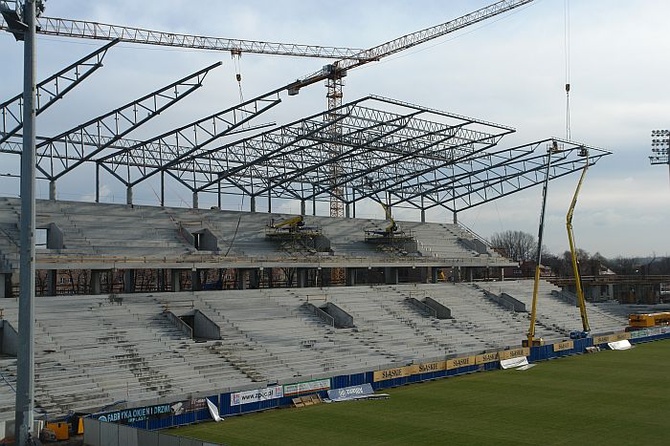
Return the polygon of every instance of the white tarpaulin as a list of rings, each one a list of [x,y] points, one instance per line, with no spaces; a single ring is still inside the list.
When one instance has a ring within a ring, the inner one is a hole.
[[[210,414],[214,420],[216,422],[223,421],[223,418],[219,416],[218,409],[215,404],[208,399],[206,399],[207,404]]]
[[[517,371],[523,371],[528,370],[531,368],[532,368],[537,364],[527,364],[516,368]]]
[[[528,357],[523,356],[519,357],[501,360],[500,363],[501,368],[504,369],[515,368],[528,365],[529,364],[527,358]]]
[[[619,340],[621,341],[617,341],[608,343],[608,347],[612,350],[626,350],[632,348],[632,346],[629,341],[630,340]]]

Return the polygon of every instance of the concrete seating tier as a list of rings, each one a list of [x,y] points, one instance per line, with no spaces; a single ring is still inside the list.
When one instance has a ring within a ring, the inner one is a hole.
[[[572,331],[582,329],[581,317],[578,307],[563,300],[556,295],[560,289],[546,281],[540,281],[538,289],[537,314],[536,320],[539,328],[549,330],[545,335],[548,339],[566,337]],[[623,330],[627,324],[627,316],[618,315],[614,312],[610,312],[603,306],[586,302],[586,308],[592,333],[602,333]],[[516,280],[514,281],[490,282],[480,282],[479,286],[494,294],[506,293],[526,304],[527,308],[531,309],[534,280]]]
[[[282,260],[292,256],[312,256],[309,252],[284,252],[276,243],[266,239],[265,230],[271,219],[279,221],[292,215],[241,212],[211,209],[164,208],[152,206],[131,206],[112,204],[60,201],[38,200],[36,213],[38,228],[53,223],[63,232],[63,248],[55,250],[39,249],[41,256],[56,251],[59,255],[76,257],[80,263],[83,257],[110,257],[182,260],[195,254],[226,254],[232,257],[251,257]],[[365,242],[365,228],[384,227],[384,220],[334,218],[319,216],[305,216],[306,225],[318,227],[329,241],[333,255],[345,259],[384,259],[408,256],[446,259],[485,265],[506,264],[506,260],[491,251],[480,255],[457,242],[459,238],[474,238],[458,225],[432,223],[398,222],[399,226],[417,240],[418,253],[383,250]],[[13,269],[17,268],[17,260],[9,256],[18,255],[20,200],[3,196],[0,200],[0,256],[0,262],[11,263]],[[180,232],[180,228],[193,232],[207,229],[217,238],[218,252],[197,251]]]
[[[528,328],[528,313],[514,313],[500,307],[483,292],[483,287],[494,293],[506,292],[529,305],[532,292],[532,281],[470,284],[404,284],[388,286],[276,289],[182,293],[166,293],[121,295],[122,301],[112,301],[106,296],[45,297],[36,299],[36,404],[54,416],[71,411],[95,410],[119,400],[142,404],[179,400],[189,396],[265,386],[269,382],[289,382],[419,362],[425,362],[519,345]],[[543,282],[538,307],[537,336],[547,339],[565,339],[569,331],[580,327],[579,309],[550,294],[554,287]],[[197,341],[186,336],[167,318],[166,309],[179,316],[190,314],[196,308],[220,327],[221,339]],[[622,329],[626,324],[625,308],[589,305],[589,313],[594,332],[599,330]],[[303,305],[308,301],[318,307],[331,302],[354,317],[354,328],[337,329],[317,318]],[[423,314],[409,303],[410,298],[421,300],[428,296],[451,309],[452,319],[439,319]],[[15,328],[19,328],[16,299],[4,299],[4,318]],[[12,414],[13,396],[0,385],[0,414]],[[15,359],[6,359],[0,366],[11,383],[15,377]]]

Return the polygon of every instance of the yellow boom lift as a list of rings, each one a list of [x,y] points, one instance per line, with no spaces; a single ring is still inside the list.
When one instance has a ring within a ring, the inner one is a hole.
[[[572,264],[575,281],[575,285],[577,300],[579,306],[582,325],[582,331],[574,331],[569,334],[572,339],[584,338],[587,337],[591,330],[589,324],[584,295],[582,287],[574,239],[572,221],[573,216],[578,196],[580,190],[589,165],[588,152],[587,148],[582,148],[579,155],[586,157],[583,169],[581,175],[574,193],[572,201],[566,216],[566,225]]]
[[[538,240],[533,292],[530,321],[529,329],[527,335],[527,339],[522,340],[522,346],[527,347],[544,345],[542,339],[535,339],[535,330],[537,301],[541,269],[542,245],[544,225],[544,221],[546,206],[548,185],[551,167],[551,155],[560,151],[557,141],[554,140],[552,144],[547,149],[547,163],[542,193],[542,202],[538,234]]]

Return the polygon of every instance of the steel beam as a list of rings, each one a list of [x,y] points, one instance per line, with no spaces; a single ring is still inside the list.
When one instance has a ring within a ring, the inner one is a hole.
[[[84,57],[46,79],[36,85],[37,92],[36,99],[36,116],[43,112],[101,67],[104,58],[108,50],[119,41],[115,40]],[[16,134],[23,127],[22,112],[23,106],[22,93],[0,104],[0,145]]]

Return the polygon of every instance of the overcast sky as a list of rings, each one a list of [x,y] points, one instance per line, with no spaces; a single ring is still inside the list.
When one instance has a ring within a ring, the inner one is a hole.
[[[578,248],[607,257],[627,256],[670,255],[670,182],[668,166],[649,164],[651,130],[670,128],[670,92],[666,83],[670,72],[670,3],[653,0],[539,0],[517,10],[352,71],[346,79],[344,102],[373,94],[515,127],[517,132],[504,138],[500,146],[511,147],[553,136],[566,137],[566,78],[571,82],[571,139],[614,152],[588,171],[573,220]],[[94,2],[47,0],[45,15],[175,32],[264,41],[367,48],[431,25],[436,25],[492,3],[488,1],[401,1],[397,0],[320,2],[314,1],[274,1],[98,0]],[[190,51],[124,44],[111,49],[101,70],[38,119],[38,135],[51,136],[122,105],[220,59],[225,64],[207,78],[204,87],[143,131],[148,137],[226,108],[240,100],[235,65],[228,53]],[[484,237],[506,230],[521,230],[537,236],[542,191],[539,187],[460,213],[458,220]],[[246,54],[239,60],[243,96],[248,99],[318,70],[327,60]],[[550,183],[544,242],[550,252],[560,254],[568,248],[564,217],[579,176],[575,175]],[[103,44],[95,41],[38,36],[38,79],[43,79]],[[0,101],[4,101],[22,90],[22,46],[7,33],[0,35]],[[325,110],[325,87],[318,83],[283,101],[281,115],[273,117],[280,124]],[[90,199],[92,181],[66,177],[59,183],[58,198],[75,200]],[[104,201],[125,202],[125,194],[116,182],[104,180]],[[17,173],[18,157],[1,155],[0,174]],[[18,181],[2,176],[0,186],[4,195],[17,195]],[[171,194],[171,204],[191,204],[187,191]],[[137,202],[157,205],[156,196],[150,191],[136,197]],[[358,217],[382,217],[380,208],[358,211]],[[451,221],[451,214],[431,215],[433,221]],[[48,185],[38,183],[39,196],[47,197]],[[566,4],[569,20],[566,46]],[[281,210],[299,212],[298,207]]]

